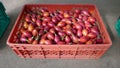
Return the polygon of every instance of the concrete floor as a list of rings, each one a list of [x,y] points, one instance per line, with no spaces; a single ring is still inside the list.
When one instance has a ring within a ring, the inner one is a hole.
[[[0,68],[120,68],[120,38],[118,37],[116,32],[114,28],[114,25],[117,19],[120,14],[120,0],[87,0],[39,0],[41,1],[37,0],[2,0],[7,10],[7,14],[10,16],[11,20],[10,24],[9,25],[2,38],[0,38]],[[43,3],[41,4],[46,3],[44,4],[53,3],[63,3],[82,4],[80,3],[85,4],[87,3],[92,4],[96,4],[100,12],[102,18],[105,23],[107,29],[109,33],[113,43],[111,47],[103,56],[103,57],[97,60],[62,60],[56,59],[58,60],[46,59],[22,59],[17,56],[6,43],[6,41],[13,26],[17,17],[21,10],[24,4],[28,4],[26,3]]]

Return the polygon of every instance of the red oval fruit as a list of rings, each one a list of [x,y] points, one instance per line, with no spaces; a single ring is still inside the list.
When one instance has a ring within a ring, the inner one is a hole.
[[[73,16],[74,12],[73,11],[69,11],[69,15],[72,16]]]
[[[88,44],[93,44],[93,41],[91,40],[89,40],[85,43]]]
[[[74,28],[72,28],[73,33],[76,34],[77,32],[78,31]]]
[[[32,21],[35,22],[36,22],[37,19],[34,17],[32,17]]]
[[[79,15],[78,18],[81,19],[84,17],[81,15]]]
[[[55,16],[58,21],[61,21],[61,18],[59,16]]]
[[[64,18],[69,18],[71,16],[67,13],[62,14],[64,15]]]
[[[88,16],[88,21],[92,23],[94,25],[96,21],[96,19],[95,18],[90,16],[89,18]]]
[[[65,13],[61,10],[57,11],[61,14]]]
[[[36,22],[37,26],[41,26],[41,22],[42,23],[38,18]]]
[[[37,24],[34,22],[30,22],[30,24],[31,24],[35,27],[37,27]]]
[[[27,41],[27,38],[25,37],[20,37],[20,41],[24,43],[28,42]]]
[[[50,15],[49,12],[44,12],[43,15],[44,17],[48,17]]]
[[[82,30],[82,26],[80,24],[76,23],[74,23],[75,28],[81,30]]]
[[[74,13],[73,17],[76,18],[78,18],[78,14],[76,13]]]
[[[78,18],[77,19],[78,24],[79,23],[83,23],[82,19]]]
[[[35,40],[31,43],[34,44],[38,44],[38,40]]]
[[[31,17],[34,17],[35,19],[36,16],[37,15],[33,13]]]
[[[50,40],[45,40],[44,44],[45,43],[47,45],[48,45],[52,44],[52,41]]]
[[[72,30],[68,29],[65,30],[66,34],[71,35],[73,34]]]
[[[86,27],[86,29],[89,31],[87,32],[91,32],[91,28],[90,27]]]
[[[98,38],[95,40],[97,44],[102,44],[103,43],[103,39],[99,37],[100,38]]]
[[[56,32],[54,28],[52,28],[48,31],[54,34],[55,32],[56,34]]]
[[[88,10],[82,10],[81,13],[87,16],[90,16],[90,14]]]
[[[57,24],[58,27],[62,27],[66,25],[64,21],[63,23],[62,21]]]
[[[31,22],[31,18],[27,16],[26,18],[25,16],[25,21],[27,22]]]
[[[53,11],[54,15],[57,16],[59,15],[57,14],[59,14],[57,10]]]
[[[37,19],[41,19],[41,15],[37,15]]]
[[[53,21],[56,25],[58,21],[56,17],[53,17],[52,19],[52,23]]]
[[[39,43],[40,44],[42,45],[45,44],[45,39],[41,39]]]
[[[44,29],[44,26],[42,25],[38,28],[43,29]]]
[[[65,22],[69,19],[64,18],[60,21]]]
[[[57,44],[60,40],[60,37],[59,36],[55,34],[55,39],[54,40]]]
[[[87,35],[89,38],[96,38],[98,36],[94,33],[92,32]]]
[[[65,23],[68,23],[66,24],[71,25],[72,23],[73,22],[69,19],[66,19]]]
[[[87,36],[88,34],[88,30],[87,29],[83,29],[82,32],[83,36]]]
[[[56,25],[52,22],[48,22],[48,26],[50,27],[54,27]]]
[[[81,30],[77,30],[77,36],[80,37],[82,36],[82,31]]]
[[[44,34],[41,36],[41,39],[45,39],[43,40],[47,39],[47,34],[48,33]]]
[[[28,27],[28,23],[26,22],[24,22],[23,26],[26,30]]]
[[[32,32],[34,28],[35,27],[31,24],[29,24],[28,27],[28,31]]]
[[[40,11],[43,12],[47,12],[47,8],[40,8]]]
[[[56,44],[65,44],[65,42],[64,41],[60,41]]]
[[[87,16],[83,16],[83,19],[81,20],[86,21],[88,20],[88,17]]]
[[[47,32],[47,37],[49,40],[53,40],[55,38],[54,34],[49,32],[48,34]]]
[[[47,22],[43,21],[42,24],[42,26],[47,26]]]
[[[91,32],[96,33],[98,36],[99,32],[96,28],[95,28],[91,28]]]
[[[34,36],[37,36],[38,34],[38,30],[36,29],[35,28],[32,32],[33,37]]]
[[[54,27],[56,31],[62,31],[62,29],[60,27],[56,26]]]
[[[85,24],[83,22],[79,22],[79,24],[83,27],[81,28],[85,28]]]
[[[65,26],[63,27],[62,28],[64,32],[66,29],[70,29]]]
[[[44,30],[42,28],[39,32],[39,36],[43,35],[44,34]]]
[[[67,35],[63,32],[62,31],[58,32],[58,35],[62,36],[60,37],[65,37]]]
[[[33,37],[29,37],[28,39],[28,43],[31,44],[33,42],[34,38],[34,35]]]
[[[44,16],[43,21],[47,22],[51,21],[51,18],[49,17],[45,17]]]
[[[76,18],[72,18],[72,22],[73,24],[77,23],[77,19]]]
[[[20,31],[22,34],[25,30],[26,29],[22,27],[20,30]]]
[[[74,12],[78,14],[82,11],[79,9],[75,9]]]
[[[74,35],[72,35],[71,38],[74,43],[78,43],[79,41],[78,37],[77,37]]]
[[[80,42],[81,43],[86,43],[88,39],[87,37],[83,36],[82,37],[81,36],[79,40]]]
[[[48,32],[50,28],[49,26],[44,26],[44,32]]]
[[[23,34],[25,37],[32,37],[32,36],[31,32],[27,31],[24,31]]]
[[[20,37],[27,37],[22,33],[22,34],[18,36]]]
[[[70,25],[66,25],[66,29],[72,29],[72,26]]]
[[[64,14],[59,14],[58,17],[62,19],[64,18],[63,15]]]
[[[88,28],[92,27],[91,23],[87,21],[84,21],[86,29],[87,28]]]
[[[98,27],[99,26],[94,26],[91,28],[97,29],[95,30],[99,30]]]
[[[62,27],[63,30],[70,29],[71,29],[71,26],[69,25],[65,25],[67,26]]]
[[[72,42],[71,41],[70,37],[68,36],[65,37],[65,42],[68,43]]]

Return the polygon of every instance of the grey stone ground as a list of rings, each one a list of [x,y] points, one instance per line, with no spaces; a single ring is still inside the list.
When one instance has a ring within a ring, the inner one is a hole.
[[[1,1],[3,2],[7,10],[7,14],[10,16],[11,20],[11,21],[8,27],[3,36],[0,40],[0,68],[120,68],[120,38],[118,37],[116,32],[114,28],[114,23],[115,25],[116,20],[120,14],[120,0],[0,0]],[[62,60],[56,59],[58,60],[47,59],[41,60],[43,59],[22,59],[17,56],[6,43],[6,41],[13,26],[17,17],[21,10],[24,4],[28,4],[26,3],[39,3],[46,4],[50,3],[52,4],[57,3],[62,3],[81,4],[79,3],[85,4],[89,3],[90,4],[96,4],[100,12],[102,18],[105,23],[107,29],[113,42],[112,46],[111,47],[103,56],[103,57],[97,60]]]

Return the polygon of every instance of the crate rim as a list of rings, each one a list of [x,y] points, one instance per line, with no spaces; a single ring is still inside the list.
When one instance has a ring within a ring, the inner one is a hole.
[[[18,46],[23,46],[21,45],[31,46],[72,46],[70,47],[75,46],[111,46],[111,44],[105,45],[107,44],[76,44],[78,45],[74,44],[73,45],[63,44],[54,44],[46,45],[36,44],[32,45],[34,44],[23,44],[19,43],[21,44],[17,43],[11,43],[7,42],[8,45],[11,46],[15,46],[13,45]]]
[[[84,4],[67,4],[63,3],[59,4],[51,4],[47,3],[49,4],[26,4],[22,6],[25,7],[23,6],[28,6],[32,5],[30,6],[37,5],[77,5],[88,6],[92,6],[96,7],[96,5],[94,4],[86,4],[88,3]]]

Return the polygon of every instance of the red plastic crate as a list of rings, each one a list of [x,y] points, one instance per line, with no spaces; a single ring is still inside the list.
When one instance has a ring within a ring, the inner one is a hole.
[[[13,28],[7,41],[7,44],[15,51],[17,55],[23,58],[60,58],[60,59],[64,58],[81,59],[97,59],[101,57],[112,44],[112,42],[110,38],[103,22],[98,11],[98,10],[95,5],[90,5],[86,4],[88,5],[74,4],[29,4],[25,5],[21,13],[18,17],[16,22]],[[28,9],[39,8],[41,7],[46,7],[50,10],[60,9],[61,10],[69,10],[75,8],[83,8],[88,9],[97,20],[98,22],[96,23],[100,26],[98,26],[102,34],[102,38],[104,39],[103,42],[105,43],[101,44],[96,44],[88,45],[84,44],[74,45],[42,45],[36,44],[38,45],[28,44],[18,44],[13,42],[13,38],[18,30],[22,23],[20,23],[24,17],[25,13],[26,15],[25,11]]]

